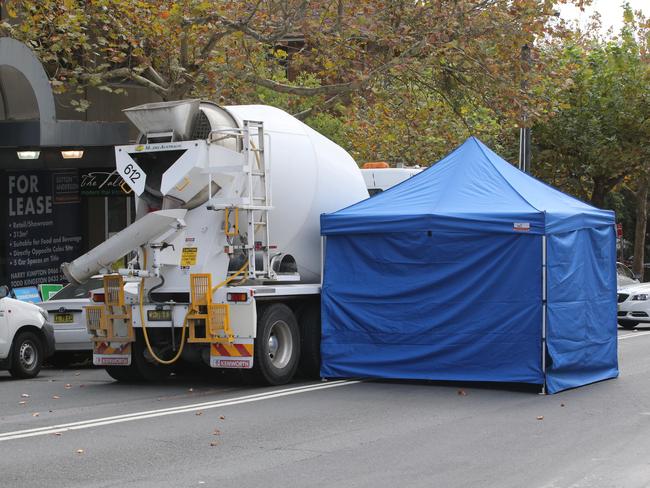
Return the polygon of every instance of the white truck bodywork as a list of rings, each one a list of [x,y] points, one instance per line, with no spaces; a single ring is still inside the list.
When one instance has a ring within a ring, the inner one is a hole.
[[[205,320],[205,329],[211,328],[207,319],[190,318],[213,308],[228,315],[229,326],[224,326],[209,345],[193,339],[183,352],[183,359],[194,360],[198,357],[212,366],[254,368],[253,347],[259,361],[258,350],[267,351],[277,368],[294,367],[295,358],[284,359],[281,346],[284,339],[299,355],[299,343],[306,341],[295,333],[293,322],[299,323],[303,335],[312,334],[302,322],[318,320],[321,267],[320,215],[347,206],[369,196],[356,162],[342,148],[283,111],[260,105],[221,107],[209,103],[181,102],[150,104],[125,111],[142,132],[140,143],[115,148],[117,170],[136,197],[137,221],[128,228],[63,268],[71,280],[82,281],[107,266],[116,255],[137,254],[128,269],[120,270],[121,275],[143,279],[142,294],[125,294],[124,304],[117,307],[129,316],[126,328],[119,318],[116,328],[150,330],[160,350],[177,348],[180,328],[189,320]],[[191,304],[191,277],[209,276],[213,290],[205,298],[206,305]],[[106,341],[101,344],[98,364],[110,365],[112,350],[126,351],[130,348]],[[227,363],[226,350],[236,355],[235,349],[250,358]],[[132,365],[128,351],[115,359],[114,365]],[[193,135],[201,123],[210,128],[199,137]],[[147,345],[149,356],[155,356],[155,346]],[[274,324],[259,324],[268,319],[279,325],[275,334]],[[136,331],[134,342],[137,350],[140,333]],[[268,337],[255,341],[262,330]]]

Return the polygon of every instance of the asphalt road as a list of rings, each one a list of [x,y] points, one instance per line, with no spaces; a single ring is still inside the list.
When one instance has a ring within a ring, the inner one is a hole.
[[[17,381],[0,371],[0,487],[313,487],[537,487],[541,488],[650,487],[650,329],[636,332],[619,331],[620,378],[549,396],[540,396],[526,389],[501,386],[369,381],[297,383],[279,388],[254,388],[174,377],[162,385],[131,386],[114,383],[101,369],[47,369],[34,381]]]

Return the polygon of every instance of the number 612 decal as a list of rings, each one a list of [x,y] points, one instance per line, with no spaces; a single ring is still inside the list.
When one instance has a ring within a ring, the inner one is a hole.
[[[133,167],[133,165],[129,163],[125,167],[123,171],[125,176],[127,176],[129,180],[133,183],[137,180],[141,178],[142,174],[137,169]]]

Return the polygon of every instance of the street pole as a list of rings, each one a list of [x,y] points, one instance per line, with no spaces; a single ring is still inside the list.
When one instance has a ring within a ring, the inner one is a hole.
[[[519,136],[520,140],[519,145],[519,169],[527,173],[531,172],[531,130],[528,123],[528,116],[525,104],[522,104],[522,124]],[[530,48],[528,44],[524,44],[521,49],[522,73],[521,89],[524,94],[528,91],[528,82],[526,76],[530,68],[531,60]]]
[[[531,129],[528,127],[521,127],[519,137],[519,169],[527,173],[530,173],[531,167],[531,150],[530,146],[531,142]]]

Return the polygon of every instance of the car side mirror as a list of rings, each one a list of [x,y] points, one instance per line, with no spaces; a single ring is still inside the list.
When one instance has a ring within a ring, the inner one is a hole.
[[[4,285],[1,285],[3,286],[0,286],[0,299],[9,296],[9,290],[8,286]]]

